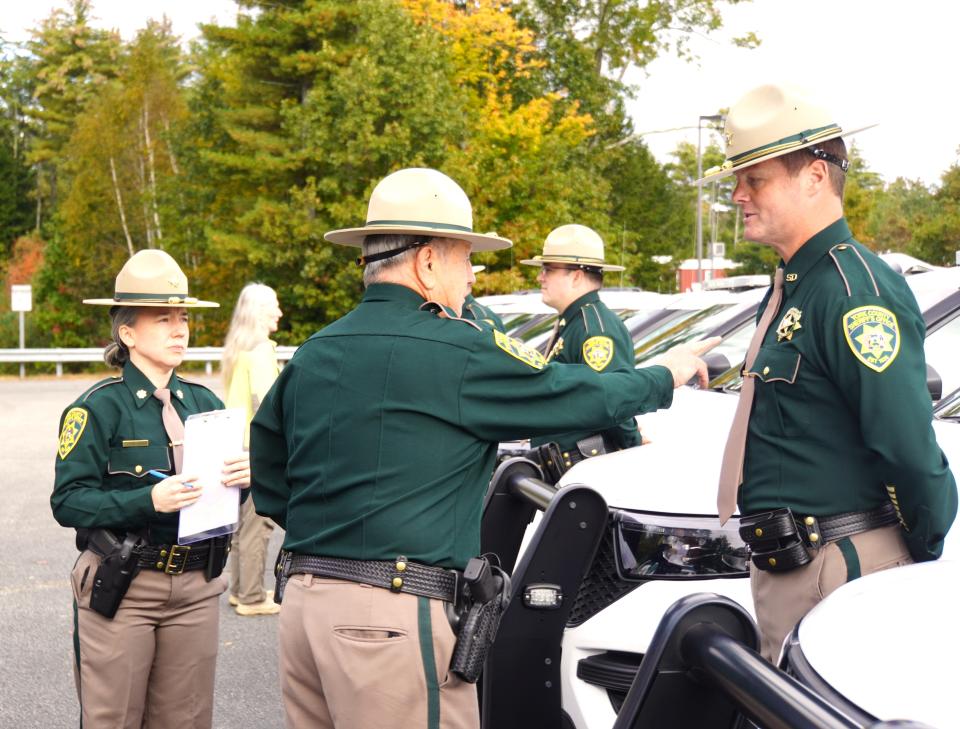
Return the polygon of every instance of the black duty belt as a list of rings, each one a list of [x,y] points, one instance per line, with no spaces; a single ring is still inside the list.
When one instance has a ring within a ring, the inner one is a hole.
[[[552,483],[558,482],[565,472],[581,461],[618,450],[604,439],[603,434],[596,434],[582,439],[576,443],[574,447],[562,449],[554,442],[549,442],[531,450],[529,455],[540,464],[545,478]]]
[[[209,541],[191,545],[148,545],[143,547],[139,554],[138,567],[155,570],[174,575],[187,571],[206,568],[210,551]]]
[[[758,569],[778,572],[787,571],[808,563],[812,559],[808,550],[854,535],[898,522],[896,511],[890,502],[872,510],[859,512],[850,512],[829,516],[797,516],[789,507],[741,517],[739,533],[750,549],[752,561]]]
[[[398,592],[403,592],[453,603],[457,595],[459,575],[456,571],[409,562],[402,556],[393,561],[369,561],[298,554],[293,554],[285,571],[291,575],[301,573],[362,583]]]

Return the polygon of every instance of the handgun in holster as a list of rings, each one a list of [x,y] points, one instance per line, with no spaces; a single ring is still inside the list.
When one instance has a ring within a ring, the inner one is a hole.
[[[96,529],[87,532],[86,547],[101,557],[101,562],[95,574],[90,601],[90,608],[109,619],[114,617],[125,594],[138,570],[139,553],[144,541],[138,534],[128,532],[122,541],[109,529]]]
[[[470,559],[463,573],[463,592],[460,606],[451,623],[457,633],[457,640],[449,669],[469,683],[475,683],[480,677],[488,652],[494,641],[502,615],[510,601],[511,592],[509,575],[499,567],[491,564],[485,556]]]
[[[279,552],[275,563],[274,570],[276,581],[273,595],[273,599],[276,604],[281,604],[285,587],[289,577],[289,572],[292,559],[293,553],[281,548]]]
[[[207,582],[221,575],[226,564],[230,550],[230,545],[231,539],[230,535],[213,537],[209,541],[209,550],[207,562],[204,569],[204,574]]]

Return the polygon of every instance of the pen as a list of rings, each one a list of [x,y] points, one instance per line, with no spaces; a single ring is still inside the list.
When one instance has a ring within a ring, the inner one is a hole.
[[[174,474],[165,474],[156,470],[148,470],[147,474],[163,480]],[[193,488],[195,484],[191,483],[184,483],[183,485],[188,488]]]

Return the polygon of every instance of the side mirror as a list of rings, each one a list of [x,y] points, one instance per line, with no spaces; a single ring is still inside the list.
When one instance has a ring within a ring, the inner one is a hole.
[[[943,394],[943,384],[941,376],[937,372],[928,362],[926,368],[926,378],[927,388],[933,401],[935,402],[941,399]]]

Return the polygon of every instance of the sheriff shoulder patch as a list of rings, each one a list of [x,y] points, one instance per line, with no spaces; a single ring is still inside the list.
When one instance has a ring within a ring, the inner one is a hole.
[[[544,357],[540,352],[533,348],[528,346],[520,340],[508,336],[497,330],[493,330],[494,338],[497,345],[500,349],[515,358],[536,369],[542,369],[546,365],[546,361]]]
[[[873,306],[861,306],[848,311],[843,317],[843,327],[846,340],[855,357],[866,366],[877,372],[882,372],[896,359],[900,346],[900,334],[896,316],[885,308]]]
[[[79,440],[87,422],[88,414],[85,409],[78,407],[74,407],[68,411],[64,419],[62,430],[60,435],[58,451],[59,455],[62,460],[71,452]]]
[[[587,339],[582,346],[582,352],[585,363],[589,365],[593,370],[600,372],[609,364],[612,359],[614,352],[614,343],[611,338],[603,336],[595,336]]]

